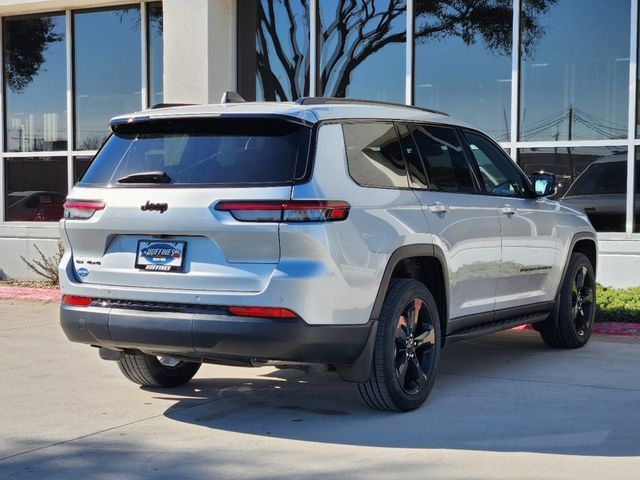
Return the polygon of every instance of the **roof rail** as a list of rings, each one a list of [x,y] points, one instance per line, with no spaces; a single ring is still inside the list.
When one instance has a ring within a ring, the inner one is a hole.
[[[197,104],[183,103],[159,103],[154,105],[151,108],[152,110],[159,109],[177,107],[188,106],[192,106]]]
[[[413,109],[431,113],[449,116],[447,113],[432,109],[397,103],[383,101],[334,97],[302,97],[293,102],[299,105],[316,105],[339,104],[361,104],[372,105],[389,106]]]

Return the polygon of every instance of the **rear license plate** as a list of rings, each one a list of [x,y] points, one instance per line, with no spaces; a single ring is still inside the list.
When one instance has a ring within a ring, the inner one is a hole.
[[[186,246],[186,241],[163,241],[141,240],[138,241],[135,267],[142,270],[167,272],[170,271],[183,271],[184,257]]]

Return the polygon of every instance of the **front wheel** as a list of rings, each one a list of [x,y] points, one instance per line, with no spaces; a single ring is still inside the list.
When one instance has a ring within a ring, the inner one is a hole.
[[[424,403],[433,386],[440,353],[441,337],[439,316],[435,300],[427,288],[419,281],[408,279],[395,280],[386,295],[380,316],[374,352],[373,371],[368,381],[357,385],[358,393],[365,404],[375,409],[391,411],[408,411],[416,409]]]
[[[176,387],[181,386],[190,381],[199,369],[201,365],[201,363],[180,361],[169,357],[158,357],[141,353],[124,353],[118,363],[120,369],[124,376],[133,382],[143,386],[160,387]]]
[[[553,316],[539,326],[540,334],[545,343],[550,346],[564,348],[578,348],[586,345],[591,335],[595,320],[596,306],[596,297],[595,276],[592,264],[584,254],[578,253],[572,253],[566,275],[562,285],[557,307],[557,322]]]

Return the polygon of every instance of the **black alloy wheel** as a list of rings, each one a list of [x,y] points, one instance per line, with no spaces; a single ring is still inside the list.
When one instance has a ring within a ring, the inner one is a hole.
[[[589,258],[580,252],[572,252],[554,311],[548,319],[535,325],[545,343],[550,346],[564,348],[579,348],[586,345],[591,335],[595,320],[596,305],[595,273]]]
[[[414,395],[424,388],[433,369],[435,354],[435,332],[429,312],[424,301],[418,297],[410,300],[404,308],[396,323],[395,346],[395,366],[397,378],[401,387],[407,394]]]
[[[586,266],[582,265],[578,270],[574,278],[571,294],[572,302],[571,313],[575,329],[577,335],[583,336],[590,331],[593,325],[594,321],[593,309],[595,308],[594,299],[594,295],[595,281]]]
[[[414,279],[401,278],[393,280],[386,294],[378,321],[373,359],[373,369],[368,380],[358,384],[356,390],[365,404],[375,409],[391,411],[409,411],[420,407],[428,397],[434,384],[441,347],[441,324],[437,305],[433,296],[424,284]]]

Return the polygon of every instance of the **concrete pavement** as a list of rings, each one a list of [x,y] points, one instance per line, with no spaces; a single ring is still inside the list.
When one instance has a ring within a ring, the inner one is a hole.
[[[267,369],[245,369],[205,365],[189,385],[175,390],[144,390],[124,379],[114,363],[99,360],[96,350],[68,342],[57,324],[57,305],[4,300],[0,306],[0,479],[9,478],[269,478],[449,478],[453,479],[640,478],[640,344],[606,337],[595,338],[586,348],[574,351],[548,350],[533,331],[508,332],[456,344],[443,351],[440,372],[430,399],[422,409],[404,415],[369,411],[354,398],[349,385],[339,381],[335,375]]]

